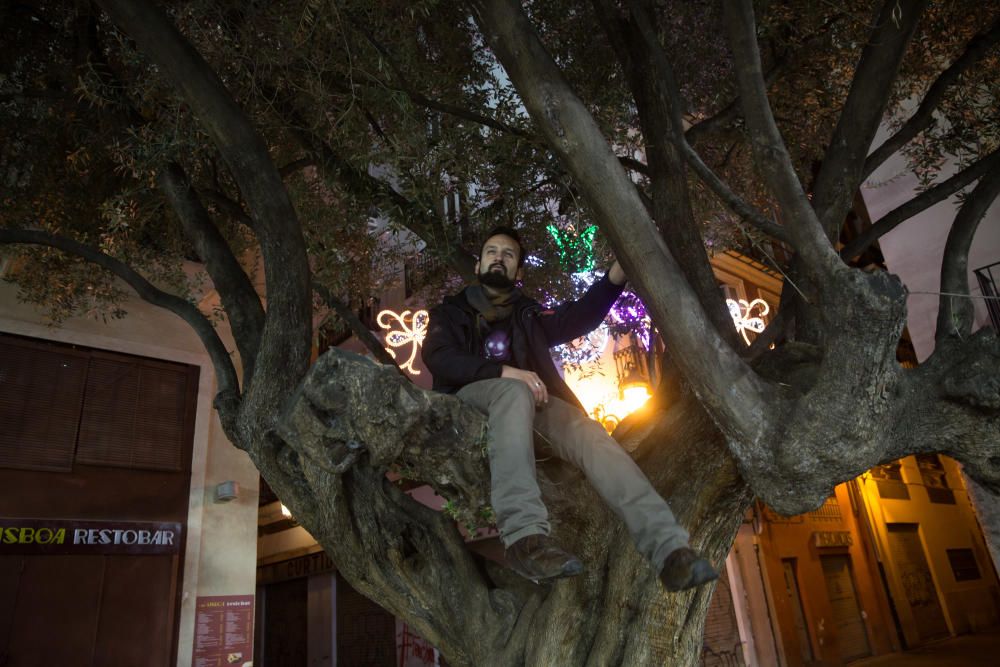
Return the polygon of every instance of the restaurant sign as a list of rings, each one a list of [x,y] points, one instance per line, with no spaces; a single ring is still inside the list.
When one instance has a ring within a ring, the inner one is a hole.
[[[0,555],[13,554],[124,554],[141,555],[172,554],[180,552],[181,524],[174,522],[138,522],[66,520],[52,519],[16,519],[0,517]]]
[[[844,547],[850,547],[853,543],[852,534],[848,531],[814,531],[813,536],[815,546],[819,548]]]

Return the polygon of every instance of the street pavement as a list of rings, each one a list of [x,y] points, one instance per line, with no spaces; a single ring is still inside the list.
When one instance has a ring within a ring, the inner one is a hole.
[[[850,667],[989,667],[1000,664],[1000,633],[968,635],[939,641],[903,652],[859,660],[850,663]]]

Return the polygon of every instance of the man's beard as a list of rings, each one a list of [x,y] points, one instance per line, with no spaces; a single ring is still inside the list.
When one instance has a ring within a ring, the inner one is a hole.
[[[503,271],[492,271],[490,266],[486,271],[479,274],[478,278],[481,285],[499,290],[509,290],[515,288],[515,282],[507,276],[505,268]]]

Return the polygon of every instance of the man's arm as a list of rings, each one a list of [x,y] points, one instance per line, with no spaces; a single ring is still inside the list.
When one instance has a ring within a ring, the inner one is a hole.
[[[616,260],[606,274],[595,282],[580,299],[562,304],[552,309],[539,311],[537,318],[545,333],[547,340],[551,346],[559,345],[575,339],[588,333],[600,325],[609,310],[623,290],[626,279],[625,273]]]

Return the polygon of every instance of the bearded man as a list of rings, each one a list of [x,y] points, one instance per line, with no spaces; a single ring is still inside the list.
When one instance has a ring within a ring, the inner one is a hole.
[[[475,269],[479,281],[431,310],[429,327],[422,349],[422,358],[433,376],[433,389],[454,394],[488,416],[488,451],[491,476],[491,500],[509,566],[524,577],[539,582],[580,574],[583,566],[575,556],[558,547],[550,537],[549,517],[536,480],[533,430],[537,430],[549,444],[553,454],[577,466],[626,525],[639,551],[649,559],[667,590],[686,590],[718,578],[711,564],[688,546],[688,533],[677,522],[666,502],[658,495],[633,460],[596,421],[589,419],[554,365],[548,348],[574,340],[598,327],[625,286],[626,277],[618,261],[579,299],[548,309],[522,294],[515,284],[523,277],[525,252],[516,230],[499,226],[485,238]]]

